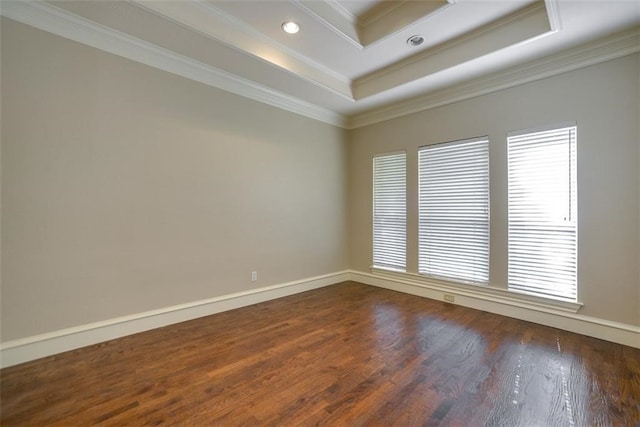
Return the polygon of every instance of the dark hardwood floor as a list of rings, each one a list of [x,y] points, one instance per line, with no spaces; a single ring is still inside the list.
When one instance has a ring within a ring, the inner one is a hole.
[[[640,424],[640,350],[483,312],[354,283],[348,282],[135,335],[1,370],[1,425],[136,425],[165,423],[169,425],[350,425],[546,426],[636,425]]]

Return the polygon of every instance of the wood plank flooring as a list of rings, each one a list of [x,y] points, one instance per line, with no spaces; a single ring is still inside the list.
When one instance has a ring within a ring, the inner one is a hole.
[[[631,426],[640,424],[640,350],[500,316],[350,282],[336,285],[131,336],[1,370],[1,425],[156,425],[260,425],[490,426]]]

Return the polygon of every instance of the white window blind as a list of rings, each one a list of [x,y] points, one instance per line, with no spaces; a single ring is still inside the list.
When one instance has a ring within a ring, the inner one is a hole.
[[[378,156],[373,159],[373,265],[377,267],[405,271],[406,267],[406,152]]]
[[[508,135],[508,289],[534,295],[575,302],[577,298],[577,225],[576,156],[576,126],[570,126],[539,132]]]
[[[421,147],[419,153],[419,272],[423,274],[466,282],[486,284],[489,279],[489,145],[487,137],[438,144]]]

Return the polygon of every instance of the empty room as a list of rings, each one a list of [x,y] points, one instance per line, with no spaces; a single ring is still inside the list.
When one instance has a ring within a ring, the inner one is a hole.
[[[105,0],[83,1],[1,0],[0,5],[0,215],[0,424],[4,426],[164,425],[339,426],[632,426],[640,424],[640,2],[633,0],[418,0]]]

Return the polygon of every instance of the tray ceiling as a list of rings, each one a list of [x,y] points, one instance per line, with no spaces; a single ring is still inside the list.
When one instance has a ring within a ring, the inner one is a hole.
[[[177,0],[83,1],[3,1],[1,11],[4,16],[146,63],[150,59],[136,58],[131,47],[123,55],[116,44],[121,39],[157,54],[165,53],[174,60],[191,67],[191,74],[208,71],[216,75],[206,83],[229,89],[214,81],[226,78],[246,89],[232,90],[240,93],[253,90],[262,91],[262,97],[278,98],[338,117],[349,118],[462,83],[545,57],[621,31],[636,31],[640,21],[640,1],[544,1],[428,0],[415,1],[373,0],[271,0],[255,1]],[[300,25],[300,31],[293,36],[282,31],[281,23],[291,19]],[[113,45],[81,33],[86,27],[113,38]],[[410,46],[406,40],[418,34],[425,40],[420,46]],[[76,30],[51,23],[53,18],[74,23]]]

